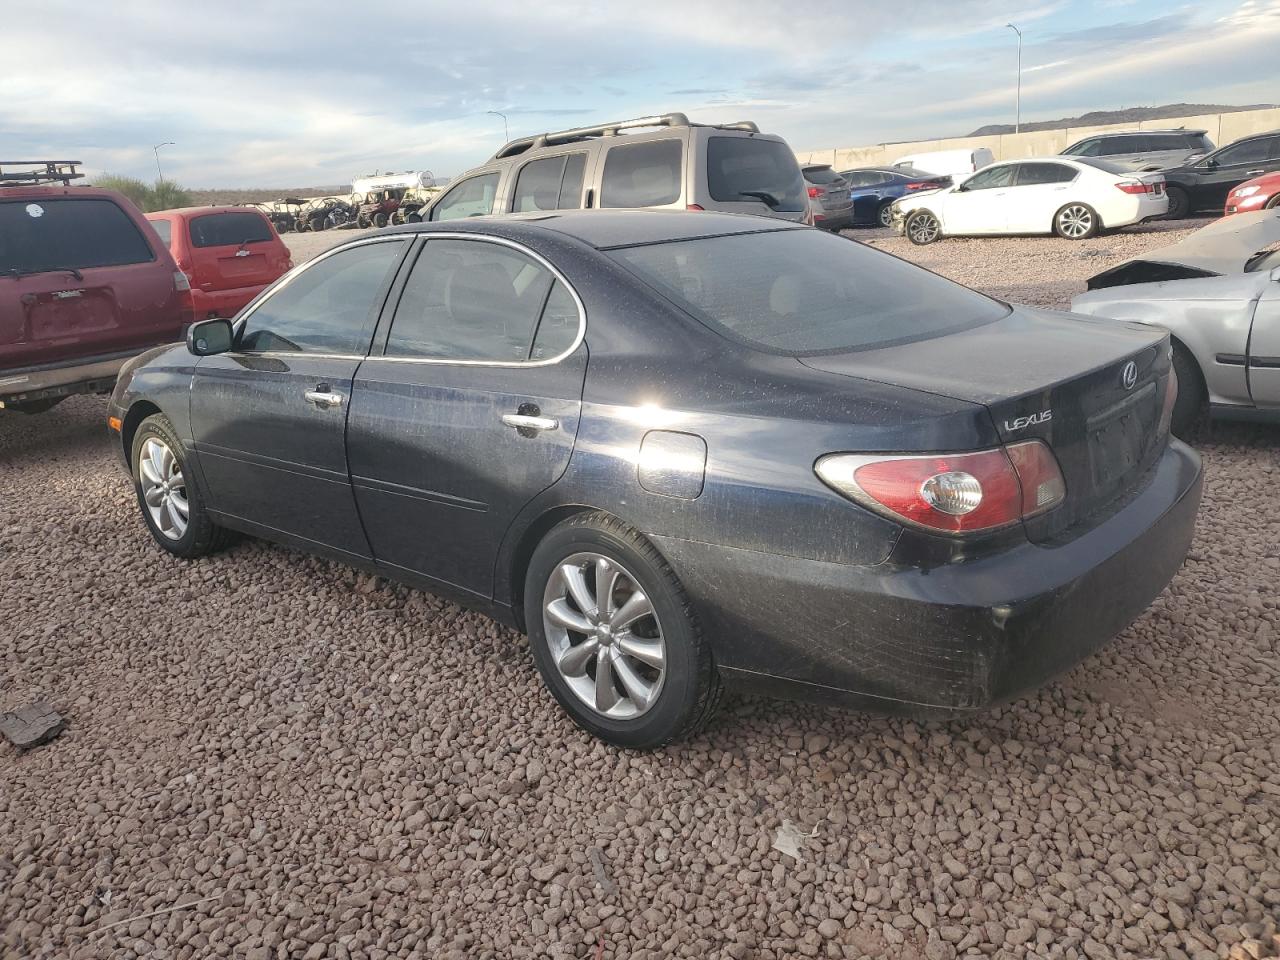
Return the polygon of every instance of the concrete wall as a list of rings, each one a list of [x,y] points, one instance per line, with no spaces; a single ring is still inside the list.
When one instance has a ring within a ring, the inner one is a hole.
[[[831,163],[837,170],[866,166],[886,165],[903,156],[930,151],[986,147],[991,150],[997,160],[1053,155],[1086,136],[1118,130],[1173,128],[1179,126],[1208,130],[1208,136],[1221,147],[1243,136],[1280,129],[1280,108],[1268,109],[1122,124],[1087,126],[1014,134],[966,138],[953,138],[872,146],[835,148],[795,152],[802,163]]]

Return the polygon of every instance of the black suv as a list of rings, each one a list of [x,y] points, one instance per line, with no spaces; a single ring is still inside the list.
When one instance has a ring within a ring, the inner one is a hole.
[[[1194,162],[1164,171],[1169,199],[1168,219],[1177,219],[1199,212],[1222,213],[1227,195],[1237,185],[1266,173],[1280,171],[1280,131],[1272,131],[1242,138]]]

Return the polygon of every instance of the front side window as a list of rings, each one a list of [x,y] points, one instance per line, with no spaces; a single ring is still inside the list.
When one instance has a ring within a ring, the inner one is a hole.
[[[395,312],[385,350],[390,357],[499,362],[516,362],[553,357],[564,350],[575,339],[579,319],[575,302],[571,312],[565,307],[563,286],[547,268],[530,257],[507,246],[483,241],[441,239],[429,240],[410,273]]]
[[[439,221],[489,215],[493,210],[500,175],[497,171],[469,178],[454,186],[444,194],[431,210],[430,220]]]
[[[190,222],[190,236],[193,247],[236,246],[247,243],[263,242],[273,240],[273,231],[267,219],[259,214],[247,213],[221,213],[195,217]]]
[[[1074,180],[1077,174],[1076,170],[1063,164],[1053,163],[1023,163],[1018,165],[1018,184],[1022,186],[1065,183]]]
[[[774,353],[806,355],[874,348],[940,336],[998,319],[1009,313],[1006,305],[873,248],[818,230],[792,229],[653,244],[615,250],[609,254],[693,317],[728,338]]]
[[[299,273],[260,303],[248,316],[238,344],[240,350],[248,352],[290,352],[363,356],[367,354],[377,311],[377,302],[390,271],[404,251],[407,240],[362,244],[327,256]]]
[[[1227,166],[1260,162],[1275,158],[1280,158],[1280,138],[1260,138],[1224,148],[1214,157],[1220,166]],[[1273,147],[1278,148],[1273,153]]]
[[[568,208],[573,209],[579,207],[585,162],[585,154],[576,153],[531,161],[522,167],[517,177],[512,203],[512,212],[547,211]]]
[[[119,266],[154,261],[155,256],[146,238],[131,218],[112,200],[104,198],[41,198],[34,200],[0,200],[0,280],[6,275],[21,275],[60,270]]]
[[[621,144],[610,147],[606,155],[602,178],[600,206],[606,208],[631,208],[666,205],[678,201],[682,191],[684,144],[681,139],[666,139],[632,144]]]
[[[971,191],[1004,187],[1010,186],[1013,180],[1016,165],[1006,165],[989,167],[976,174],[964,183],[965,191]]]

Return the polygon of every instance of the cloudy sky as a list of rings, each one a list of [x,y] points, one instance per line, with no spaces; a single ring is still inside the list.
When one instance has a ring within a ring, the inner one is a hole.
[[[751,119],[803,150],[966,133],[984,123],[1013,121],[1016,37],[1004,24],[1013,20],[1024,32],[1023,119],[1051,119],[1094,109],[1175,102],[1280,103],[1280,0],[1206,0],[1182,5],[1168,0],[807,0],[568,0],[451,2],[227,0],[199,4],[183,0],[114,0],[109,4],[45,0],[11,5],[0,27],[0,156],[81,158],[91,169],[154,179],[153,145],[163,141],[164,174],[189,186],[303,186],[341,183],[374,170],[428,169],[447,177],[486,159],[503,140],[503,120],[486,111],[505,112],[512,136],[676,109],[706,122]]]

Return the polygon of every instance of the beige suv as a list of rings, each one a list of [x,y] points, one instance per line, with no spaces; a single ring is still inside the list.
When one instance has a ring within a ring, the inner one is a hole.
[[[659,208],[734,212],[809,222],[807,192],[794,153],[782,138],[761,133],[753,122],[719,125],[692,124],[684,114],[674,113],[521,138],[507,143],[488,162],[457,177],[425,212],[424,219],[439,221],[469,217],[566,209],[613,208]]]

